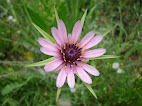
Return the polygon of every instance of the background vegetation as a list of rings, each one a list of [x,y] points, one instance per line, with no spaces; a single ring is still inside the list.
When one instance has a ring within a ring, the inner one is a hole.
[[[76,106],[74,105],[85,106],[100,106],[104,105],[107,106],[132,105],[142,106],[142,60],[141,62],[142,52],[142,4],[141,0],[0,0],[0,105],[5,106],[38,106],[69,105]],[[82,37],[89,31],[94,30],[98,34],[102,34],[111,27],[116,26],[110,33],[106,35],[101,43],[94,48],[103,47],[107,49],[107,55],[117,55],[122,57],[118,59],[114,59],[94,60],[88,63],[97,68],[101,73],[99,77],[91,76],[93,80],[93,84],[91,85],[94,91],[98,95],[98,100],[96,100],[84,85],[81,80],[76,77],[75,93],[70,92],[70,88],[68,87],[67,83],[63,86],[60,97],[58,103],[55,102],[56,92],[57,91],[56,84],[56,78],[58,73],[51,72],[47,73],[44,72],[43,67],[39,67],[25,68],[24,66],[27,64],[40,61],[49,58],[49,56],[45,55],[39,51],[40,47],[37,41],[38,38],[43,36],[31,25],[31,20],[39,26],[44,30],[51,35],[51,27],[57,26],[54,11],[54,5],[56,6],[58,13],[59,17],[65,22],[68,32],[71,33],[73,26],[77,20],[81,19],[82,16],[85,10],[88,9],[88,11],[83,30]],[[111,65],[115,62],[120,63],[119,69],[124,70],[120,74],[117,69],[113,69]],[[11,19],[10,17],[14,17]]]

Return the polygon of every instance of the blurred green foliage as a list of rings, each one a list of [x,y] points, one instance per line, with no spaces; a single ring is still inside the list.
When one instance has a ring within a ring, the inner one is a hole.
[[[91,106],[95,105],[100,106],[104,105],[108,106],[113,105],[113,106],[122,105],[142,105],[142,63],[141,59],[142,55],[142,23],[142,2],[139,0],[118,0],[120,1],[112,0],[45,0],[0,0],[0,105],[5,106],[18,106],[20,105],[27,106],[62,105],[70,104],[71,105],[80,105]],[[101,73],[99,77],[91,76],[93,80],[93,84],[91,85],[94,91],[98,95],[98,100],[96,100],[84,85],[80,79],[76,77],[76,86],[75,84],[76,92],[72,94],[67,84],[64,85],[61,92],[58,103],[55,102],[56,92],[57,90],[55,82],[56,82],[57,73],[52,72],[48,73],[44,73],[43,67],[25,68],[24,65],[42,60],[49,58],[49,56],[45,55],[39,51],[40,47],[37,41],[38,38],[43,36],[31,25],[31,20],[45,31],[51,35],[51,27],[56,26],[57,25],[55,17],[54,9],[54,5],[56,6],[58,13],[59,17],[65,22],[67,29],[68,33],[71,33],[73,27],[76,21],[82,18],[81,17],[87,8],[88,11],[81,36],[82,38],[88,31],[94,30],[98,34],[102,34],[109,29],[114,26],[116,27],[110,33],[105,36],[103,40],[99,45],[93,48],[102,47],[107,48],[107,55],[117,55],[122,57],[118,59],[91,60],[89,63],[90,64],[98,69]],[[120,68],[123,69],[123,73],[119,74],[117,73],[117,69],[113,69],[112,64],[117,61],[120,65]],[[13,18],[11,21],[8,16],[12,16]],[[16,22],[12,20],[16,18]]]

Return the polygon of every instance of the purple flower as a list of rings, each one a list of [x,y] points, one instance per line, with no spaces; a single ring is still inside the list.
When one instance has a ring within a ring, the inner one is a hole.
[[[52,27],[51,31],[53,36],[56,41],[56,44],[54,44],[47,40],[43,38],[39,38],[38,41],[42,47],[41,47],[40,51],[47,55],[55,56],[54,60],[45,65],[44,70],[47,72],[53,71],[57,71],[61,70],[58,75],[56,82],[56,86],[60,88],[61,87],[63,86],[67,77],[67,82],[70,88],[74,88],[75,82],[75,78],[74,74],[77,73],[83,82],[90,84],[92,83],[92,79],[90,77],[86,72],[86,71],[91,74],[95,76],[99,76],[99,71],[93,67],[83,62],[83,61],[87,61],[90,59],[88,58],[93,58],[98,57],[102,55],[106,52],[106,49],[102,48],[91,50],[88,49],[98,44],[103,38],[103,36],[102,35],[98,35],[94,36],[96,32],[92,31],[91,31],[85,35],[85,37],[81,40],[80,41],[79,36],[81,33],[82,29],[82,25],[80,20],[76,22],[73,29],[72,34],[68,34],[68,37],[66,27],[63,21],[61,20],[59,20],[58,25],[58,29],[54,27]]]

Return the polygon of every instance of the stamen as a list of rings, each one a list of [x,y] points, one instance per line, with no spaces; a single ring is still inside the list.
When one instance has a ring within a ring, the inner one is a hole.
[[[77,64],[77,66],[82,66],[78,64]]]
[[[73,67],[73,65],[70,66]]]
[[[81,43],[77,46],[80,47]]]
[[[67,61],[70,62],[70,61],[71,60]]]
[[[84,56],[80,56],[80,58],[82,57]]]
[[[70,43],[71,45],[71,41],[70,39]]]
[[[79,59],[80,58],[76,59],[79,60]]]
[[[75,64],[75,62],[72,63]]]
[[[84,50],[80,53],[83,54],[85,50]]]
[[[61,45],[60,47],[61,53],[63,53],[62,50]]]
[[[76,47],[78,44],[77,42]]]
[[[84,48],[86,46],[84,45],[82,48]]]
[[[68,43],[68,39],[66,39],[66,43]]]
[[[62,54],[65,55],[65,53]]]
[[[80,61],[85,61],[85,59],[84,59]]]
[[[64,67],[67,69],[67,66]]]
[[[64,58],[65,63],[66,61],[66,59]]]
[[[65,50],[66,46],[64,43],[64,48]]]
[[[76,42],[75,40],[73,44],[77,43]]]

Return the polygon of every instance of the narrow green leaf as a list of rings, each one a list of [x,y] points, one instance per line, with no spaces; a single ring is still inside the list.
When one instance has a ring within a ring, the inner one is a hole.
[[[54,9],[56,18],[57,24],[59,20],[59,18],[58,13],[55,6],[54,5]]]
[[[33,26],[43,35],[43,37],[52,42],[55,43],[55,40],[52,38],[54,37],[52,37],[47,33],[39,27],[34,23],[32,21]]]
[[[89,90],[96,99],[98,99],[97,96],[90,85],[86,83],[83,82],[85,85]]]
[[[58,88],[57,91],[56,98],[56,102],[58,102],[58,100],[61,90],[61,88]]]
[[[30,76],[26,81],[22,83],[18,83],[16,82],[8,84],[3,88],[1,92],[3,96],[4,95],[5,95],[17,90],[18,90],[23,86],[27,84],[33,77],[34,76]]]
[[[102,55],[102,56],[94,58],[89,59],[91,60],[98,59],[102,59],[115,58],[119,58],[121,56],[109,55]]]
[[[95,93],[90,85],[84,82],[83,81],[84,84],[89,90],[96,99],[98,99]],[[80,78],[78,74],[76,74],[79,78]]]
[[[102,34],[104,37],[106,35],[116,27],[114,26],[112,27]]]
[[[45,60],[35,63],[27,65],[24,67],[28,67],[41,66],[48,64],[47,63],[55,59],[53,58],[55,57],[51,57],[51,58]]]
[[[87,13],[87,9],[86,9],[81,19],[82,27],[83,27],[85,19]]]

